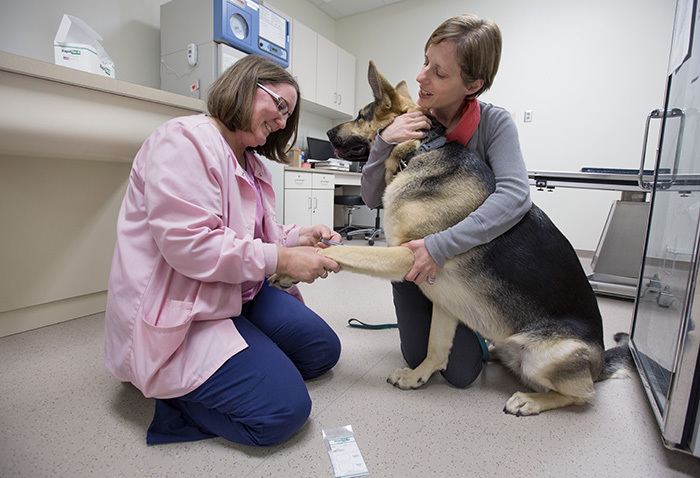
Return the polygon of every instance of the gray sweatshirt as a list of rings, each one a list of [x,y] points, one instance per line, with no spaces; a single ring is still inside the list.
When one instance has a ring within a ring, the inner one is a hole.
[[[495,192],[478,208],[459,223],[443,231],[427,236],[425,240],[428,251],[437,264],[442,267],[446,260],[475,247],[489,242],[514,226],[530,210],[531,204],[528,175],[520,147],[517,128],[509,112],[502,108],[481,101],[481,120],[466,148],[487,162],[494,172],[496,184]],[[366,205],[371,208],[379,207],[386,186],[384,161],[389,155],[394,145],[386,142],[377,134],[362,174],[362,196]]]

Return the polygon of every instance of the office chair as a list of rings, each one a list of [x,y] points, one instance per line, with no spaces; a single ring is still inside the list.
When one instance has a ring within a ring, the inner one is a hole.
[[[337,230],[340,234],[345,236],[348,241],[352,240],[354,236],[363,235],[370,246],[374,245],[376,237],[383,233],[380,222],[380,216],[381,206],[376,208],[375,226],[372,228],[363,228],[352,225],[352,212],[365,204],[360,196],[354,195],[338,195],[334,197],[334,202],[347,208],[348,212],[347,225]]]

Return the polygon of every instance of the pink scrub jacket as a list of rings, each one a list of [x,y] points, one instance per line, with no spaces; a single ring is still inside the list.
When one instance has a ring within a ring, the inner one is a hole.
[[[247,152],[248,170],[260,181],[263,207],[263,231],[267,243],[253,238],[256,214],[256,191],[220,133],[204,114],[173,119],[157,129],[144,143],[134,159],[128,186],[117,221],[117,238],[110,275],[105,323],[105,364],[119,380],[133,383],[146,397],[171,398],[184,395],[198,387],[232,356],[248,346],[229,318],[240,315],[242,303],[241,283],[261,280],[275,271],[277,259],[276,245],[299,246],[299,227],[278,225],[275,217],[274,194],[268,169],[255,154]]]

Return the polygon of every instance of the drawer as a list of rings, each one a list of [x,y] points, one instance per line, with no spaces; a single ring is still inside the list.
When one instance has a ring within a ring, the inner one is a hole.
[[[333,174],[315,173],[314,172],[312,182],[312,189],[334,189],[335,183],[335,178]]]
[[[285,171],[285,189],[311,189],[313,181],[312,177],[314,174],[309,172]]]

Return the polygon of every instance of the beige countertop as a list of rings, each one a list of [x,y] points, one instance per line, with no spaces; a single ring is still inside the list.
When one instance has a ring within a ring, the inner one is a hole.
[[[141,145],[151,132],[171,118],[206,112],[206,105],[204,101],[160,90],[0,51],[0,126],[0,154],[14,156],[119,161],[130,162]]]
[[[34,59],[0,51],[0,71],[4,71],[89,89],[130,98],[147,101],[164,105],[187,109],[197,112],[206,112],[206,104],[201,100],[145,86],[139,85],[78,70],[73,69]]]
[[[361,172],[355,172],[340,170],[336,170],[324,168],[314,169],[316,168],[309,168],[295,167],[289,166],[285,167],[285,171],[289,171],[308,172],[315,173],[336,174],[340,174],[354,176],[361,176]]]

